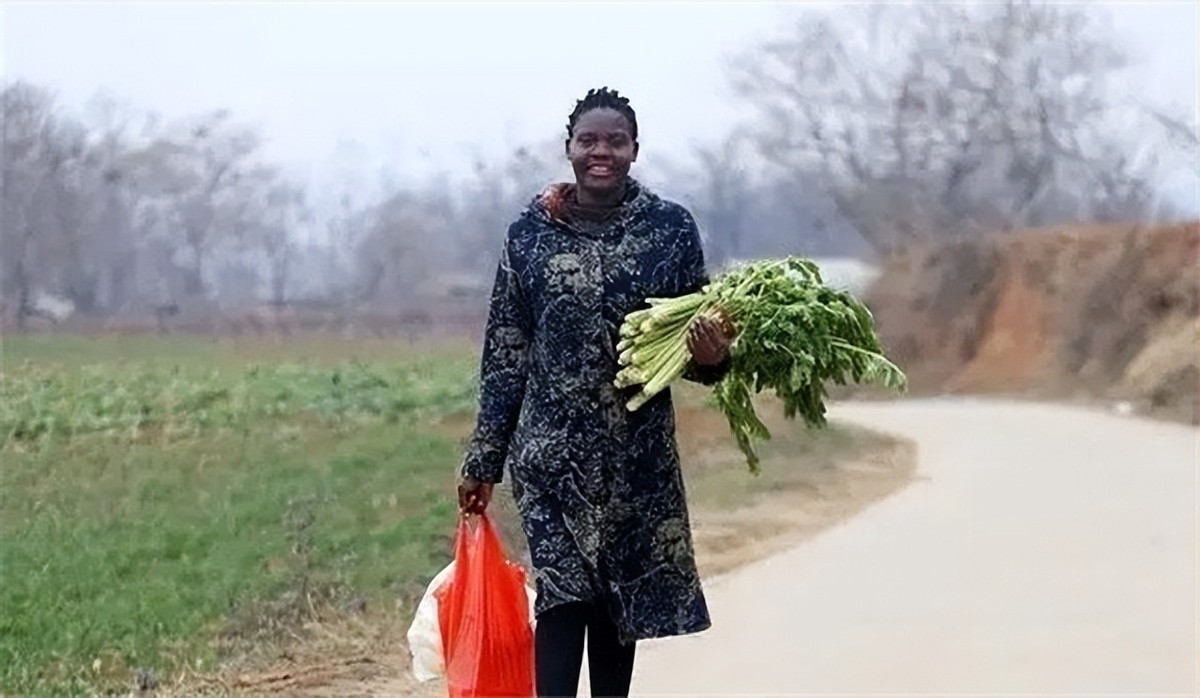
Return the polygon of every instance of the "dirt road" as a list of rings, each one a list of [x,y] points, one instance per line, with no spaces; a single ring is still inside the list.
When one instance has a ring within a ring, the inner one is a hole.
[[[634,695],[789,695],[856,694],[1197,695],[1197,429],[1055,406],[938,399],[895,404],[842,406],[833,415],[916,440],[921,464],[917,482],[855,518],[800,547],[707,583],[715,627],[701,635],[643,644],[634,683]]]

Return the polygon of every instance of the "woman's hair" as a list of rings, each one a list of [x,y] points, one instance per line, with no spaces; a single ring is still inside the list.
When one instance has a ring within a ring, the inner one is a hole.
[[[577,101],[574,111],[570,114],[567,127],[568,142],[573,135],[573,129],[579,117],[592,110],[606,108],[615,110],[626,118],[630,125],[632,139],[636,142],[638,137],[638,129],[635,110],[630,106],[628,98],[620,96],[616,90],[610,90],[606,86],[599,89],[591,89],[583,99]]]

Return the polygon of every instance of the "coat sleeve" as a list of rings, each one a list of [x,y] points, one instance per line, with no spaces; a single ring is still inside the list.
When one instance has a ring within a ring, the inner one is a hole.
[[[532,313],[522,288],[519,275],[512,265],[510,242],[506,243],[499,260],[488,313],[480,365],[479,408],[476,425],[461,467],[461,475],[489,483],[501,482],[510,441],[516,426],[524,398],[532,343]]]
[[[707,270],[699,228],[694,218],[689,212],[684,215],[683,254],[682,258],[685,293],[699,292],[710,280]],[[690,361],[683,375],[683,379],[704,385],[713,385],[725,377],[732,365],[732,360],[728,355],[723,362],[714,366],[701,366]]]

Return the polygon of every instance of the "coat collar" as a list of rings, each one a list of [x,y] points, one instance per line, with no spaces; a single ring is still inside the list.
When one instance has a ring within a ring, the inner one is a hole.
[[[564,199],[571,185],[564,183],[553,183],[544,188],[529,204],[524,214],[537,222],[567,231],[579,235],[587,235],[583,230],[563,217]],[[629,221],[650,207],[658,200],[657,196],[634,178],[626,177],[626,195],[624,200],[619,206],[615,220],[626,227]]]

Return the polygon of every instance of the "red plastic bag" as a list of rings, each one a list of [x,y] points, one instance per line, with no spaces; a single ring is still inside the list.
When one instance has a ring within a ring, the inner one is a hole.
[[[450,698],[530,698],[534,695],[533,631],[530,623],[524,569],[506,559],[502,543],[491,521],[485,515],[480,517],[478,526],[473,531],[466,517],[461,517],[457,534],[454,571],[451,580],[436,592],[447,684]]]

